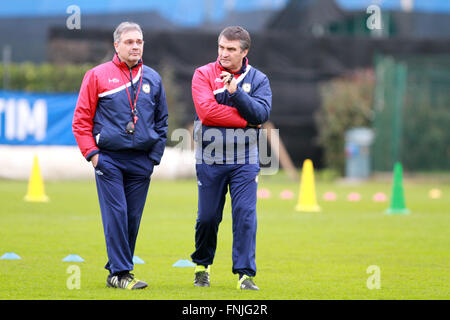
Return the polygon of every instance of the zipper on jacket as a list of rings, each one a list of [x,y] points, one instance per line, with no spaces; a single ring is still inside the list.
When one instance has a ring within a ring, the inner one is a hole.
[[[132,69],[128,67],[130,74],[130,85],[132,89],[133,93],[133,95],[131,101],[134,101],[135,93],[135,89],[133,83],[132,73]]]

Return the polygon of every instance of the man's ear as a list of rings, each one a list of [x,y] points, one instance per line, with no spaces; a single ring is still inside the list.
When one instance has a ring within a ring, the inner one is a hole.
[[[118,53],[118,42],[114,42],[114,44],[115,52]]]
[[[245,49],[244,51],[243,49],[244,58],[247,57],[249,50],[250,49]]]

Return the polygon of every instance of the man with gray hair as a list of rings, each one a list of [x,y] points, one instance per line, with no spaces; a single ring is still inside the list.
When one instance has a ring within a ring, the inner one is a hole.
[[[256,270],[255,254],[257,221],[256,216],[257,186],[259,167],[258,144],[259,129],[264,122],[268,120],[271,109],[272,94],[268,78],[264,73],[249,65],[247,56],[251,43],[249,32],[239,26],[232,26],[224,29],[218,37],[218,57],[216,61],[196,69],[192,81],[192,95],[197,116],[195,124],[195,137],[200,140],[196,153],[196,165],[198,189],[198,209],[195,230],[195,251],[191,254],[192,261],[196,263],[194,285],[200,287],[210,287],[210,273],[216,250],[218,229],[222,218],[226,195],[229,188],[231,198],[233,227],[232,272],[239,275],[237,290],[259,290],[254,281]]]
[[[131,22],[122,22],[114,32],[114,46],[116,53],[111,61],[100,65],[88,71],[84,76],[74,114],[72,129],[81,152],[86,159],[93,164],[106,244],[108,261],[105,267],[109,272],[106,283],[108,287],[128,289],[142,289],[147,287],[147,283],[136,278],[129,272],[133,270],[133,260],[136,240],[154,166],[160,163],[165,147],[167,137],[168,117],[166,98],[161,78],[155,70],[143,64],[142,57],[144,44],[142,31],[139,25]]]

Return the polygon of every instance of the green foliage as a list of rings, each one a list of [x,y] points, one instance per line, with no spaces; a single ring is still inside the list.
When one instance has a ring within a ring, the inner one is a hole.
[[[315,176],[317,181],[320,182],[333,182],[339,178],[340,174],[337,170],[326,168],[323,169],[315,171]]]
[[[319,138],[318,140],[324,151],[324,160],[327,168],[335,170],[341,174],[344,174],[345,162],[345,132],[351,128],[356,127],[370,127],[373,116],[372,102],[374,87],[374,75],[372,70],[359,70],[345,77],[334,79],[328,82],[321,84],[319,88],[322,102],[320,109],[316,114],[315,118],[319,133]]]
[[[31,92],[78,92],[83,78],[86,71],[94,66],[86,64],[78,65],[68,64],[58,65],[47,63],[37,64],[26,62],[25,63],[13,64],[6,68],[0,64],[0,74],[2,79],[6,78],[8,83],[8,87],[4,89],[5,80],[0,83],[0,89],[21,90]]]

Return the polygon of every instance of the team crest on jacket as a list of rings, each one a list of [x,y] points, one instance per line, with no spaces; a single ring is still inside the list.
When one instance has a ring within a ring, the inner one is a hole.
[[[249,93],[251,89],[251,84],[249,83],[245,83],[242,85],[242,89],[247,93]]]
[[[150,91],[150,85],[146,83],[142,85],[142,89],[145,93],[149,93]]]

